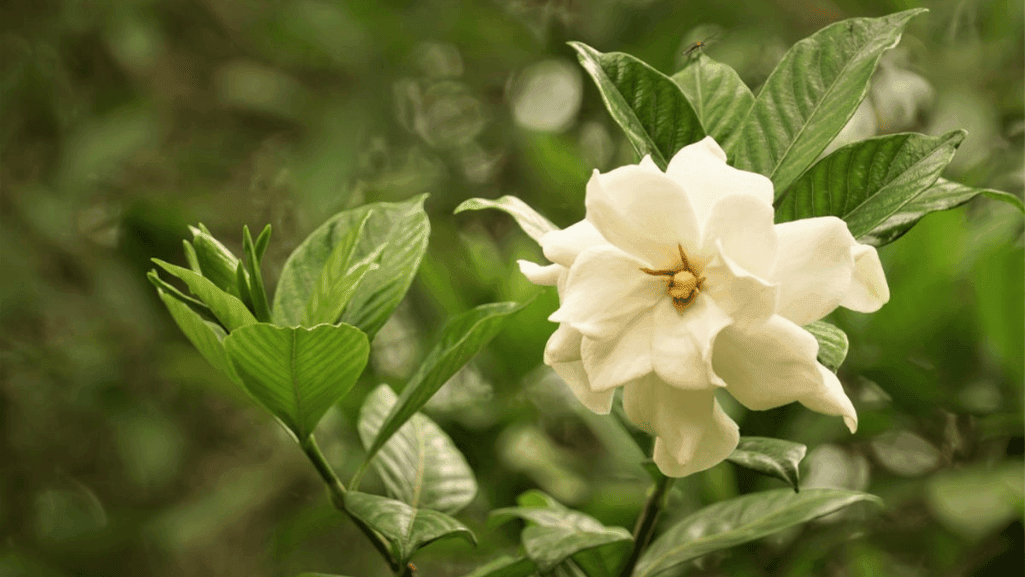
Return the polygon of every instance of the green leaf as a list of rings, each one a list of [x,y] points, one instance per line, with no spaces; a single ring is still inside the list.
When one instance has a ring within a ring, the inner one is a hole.
[[[339,400],[351,389],[367,362],[369,345],[366,335],[354,327],[346,325],[320,325],[312,329],[280,327],[264,323],[258,323],[233,331],[224,341],[224,347],[242,381],[253,397],[278,419],[302,442],[310,435],[328,408]]]
[[[263,249],[258,248],[253,241],[248,226],[243,226],[243,245],[249,282],[248,287],[251,300],[256,318],[263,322],[270,322],[271,317],[265,289],[262,277],[261,265],[262,257],[270,238],[271,226],[268,224],[258,238],[263,244]]]
[[[178,326],[201,355],[213,366],[219,370],[235,383],[242,384],[226,353],[222,342],[227,335],[221,327],[215,323],[205,320],[195,311],[179,299],[158,288],[158,294]]]
[[[469,210],[478,210],[490,208],[501,210],[512,216],[524,232],[534,240],[538,242],[545,233],[560,229],[519,198],[510,195],[506,195],[496,200],[477,198],[469,199],[463,202],[454,210],[454,214]]]
[[[201,274],[201,268],[198,260],[198,256],[192,244],[187,240],[183,239],[182,241],[187,263],[189,264],[189,268],[194,271]]]
[[[612,118],[624,131],[632,146],[640,157],[650,154],[654,162],[664,170],[675,153],[685,146],[703,139],[706,134],[693,108],[681,89],[672,79],[632,56],[622,53],[602,53],[580,42],[569,42],[577,52],[581,64],[593,79]]]
[[[369,214],[365,227],[354,254],[361,258],[381,249],[379,268],[366,274],[342,315],[341,322],[358,327],[372,339],[403,298],[416,273],[427,245],[430,225],[422,206],[427,194],[399,203],[375,203],[339,213],[311,233],[288,258],[283,268],[274,298],[273,319],[277,325],[300,326],[306,306],[316,289],[319,277],[335,246]]]
[[[271,225],[267,224],[258,237],[255,243],[256,262],[262,262],[267,248],[268,248],[271,235]]]
[[[406,503],[415,508],[423,508],[454,514],[466,506],[475,497],[477,486],[473,472],[448,435],[430,419],[421,413],[416,413],[381,448],[372,462],[385,484],[390,496]],[[397,402],[397,397],[388,386],[382,384],[367,397],[360,412],[358,430],[364,449],[370,446],[388,415]]]
[[[740,136],[725,150],[737,168],[762,174],[770,178],[778,195],[782,194],[816,159],[849,120],[867,93],[871,77],[883,52],[897,44],[907,21],[926,10],[918,8],[879,18],[855,18],[832,24],[794,45],[767,79],[743,123]]]
[[[341,575],[321,573],[306,572],[299,575],[296,577],[347,577]]]
[[[760,437],[741,437],[737,447],[727,460],[733,463],[782,480],[792,486],[796,493],[799,489],[799,464],[806,454],[807,449],[805,445],[779,439]]]
[[[941,177],[933,185],[910,200],[871,229],[857,237],[859,242],[879,247],[892,242],[903,235],[923,217],[928,213],[956,208],[970,201],[980,194],[1011,204],[1025,214],[1025,206],[1020,199],[1008,193],[990,189],[980,189],[947,180]]]
[[[882,505],[882,500],[873,495],[854,491],[831,489],[808,489],[799,493],[785,489],[749,494],[708,506],[685,518],[657,538],[639,561],[633,577],[651,577],[709,553],[729,548],[765,537],[779,531],[831,513],[857,502],[866,501]]]
[[[815,337],[819,346],[817,360],[831,371],[835,373],[843,362],[848,352],[849,343],[847,335],[839,328],[829,323],[822,321],[816,321],[803,326],[803,328]]]
[[[592,577],[614,576],[629,552],[632,535],[622,527],[606,527],[590,516],[567,508],[540,491],[528,491],[519,497],[520,507],[503,508],[491,512],[488,525],[494,526],[515,518],[520,518],[532,524],[523,530],[522,540],[528,555],[537,565],[540,572],[548,572],[564,561],[571,558]]]
[[[193,236],[192,243],[197,264],[202,275],[211,281],[215,286],[240,299],[242,295],[236,280],[236,271],[240,261],[232,252],[213,236],[201,222],[197,227],[190,226],[189,229]],[[190,251],[185,249],[188,256]],[[192,262],[190,257],[190,267]]]
[[[536,565],[529,559],[525,557],[513,557],[504,555],[484,565],[479,567],[471,573],[463,577],[529,577],[536,574]]]
[[[476,547],[476,538],[471,530],[455,519],[441,512],[425,509],[416,509],[402,502],[384,497],[349,490],[344,499],[346,511],[383,536],[390,543],[392,554],[403,566],[417,550],[438,539],[449,537],[461,537]]]
[[[256,319],[241,300],[219,288],[210,280],[198,273],[154,258],[152,261],[169,273],[183,281],[189,288],[211,311],[229,332],[256,323]]]
[[[870,232],[930,188],[950,161],[965,135],[964,131],[955,131],[939,137],[916,134],[895,134],[865,140],[842,147],[818,162],[807,172],[777,201],[776,222],[823,216],[836,216],[844,220],[856,239]]]
[[[366,274],[378,268],[376,262],[385,246],[380,245],[361,258],[355,254],[367,222],[373,213],[367,212],[357,226],[351,227],[335,246],[324,264],[316,283],[315,289],[306,305],[301,322],[301,326],[312,326],[323,323],[334,324],[340,317],[352,298]]]
[[[738,135],[743,120],[754,103],[755,97],[733,68],[725,64],[717,62],[701,53],[672,77],[680,87],[693,107],[697,116],[708,135],[713,137],[723,148],[727,148]]]
[[[495,337],[507,317],[526,305],[509,302],[482,305],[451,319],[442,332],[438,343],[425,359],[404,389],[397,403],[389,413],[370,448],[361,471],[377,452],[406,421],[424,405],[437,390],[487,344]]]
[[[198,314],[206,320],[215,321],[216,317],[212,313],[207,305],[201,301],[185,294],[159,277],[159,275],[155,269],[151,269],[147,274],[147,278],[155,288],[180,301]]]

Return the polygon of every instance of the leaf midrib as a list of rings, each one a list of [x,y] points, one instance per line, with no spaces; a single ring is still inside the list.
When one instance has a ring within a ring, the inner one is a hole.
[[[302,395],[298,380],[298,376],[297,367],[298,363],[297,352],[297,330],[291,331],[291,355],[290,370],[291,382],[296,402],[297,420],[298,431],[300,440],[305,439],[307,435],[305,419],[302,404]]]

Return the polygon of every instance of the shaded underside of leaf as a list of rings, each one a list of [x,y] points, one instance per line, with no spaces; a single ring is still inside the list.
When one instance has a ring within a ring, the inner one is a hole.
[[[881,505],[882,501],[876,496],[860,492],[834,489],[807,489],[799,493],[786,489],[749,494],[708,506],[685,518],[658,537],[640,559],[633,577],[651,577],[672,569],[688,561],[712,552],[729,548],[767,536],[783,529],[807,522],[858,502],[866,501]]]
[[[449,436],[436,424],[423,414],[416,413],[380,449],[372,462],[391,495],[415,508],[425,508],[453,514],[465,507],[475,497],[477,486],[472,470]],[[397,397],[387,385],[380,385],[365,400],[359,416],[358,431],[364,448],[369,448],[385,419],[397,401]]]
[[[507,195],[495,200],[479,198],[472,198],[463,202],[454,210],[454,214],[470,210],[479,210],[491,208],[500,210],[512,216],[524,232],[534,240],[538,242],[545,233],[559,229],[518,197]]]
[[[744,122],[740,135],[726,151],[737,168],[769,176],[779,196],[809,167],[849,120],[867,93],[869,82],[884,51],[895,46],[909,20],[925,9],[905,11],[879,18],[855,18],[832,24],[794,45],[762,86]]]
[[[737,447],[727,460],[733,463],[782,480],[792,486],[796,492],[799,488],[799,464],[806,454],[807,449],[805,445],[779,439],[760,437],[741,437]]]
[[[205,320],[201,316],[178,299],[158,288],[158,293],[172,317],[190,342],[209,363],[223,373],[234,382],[241,384],[240,380],[229,360],[222,344],[223,340],[227,335],[219,325]]]
[[[680,149],[704,138],[705,132],[693,108],[681,89],[672,79],[632,56],[622,53],[602,53],[580,42],[569,42],[576,51],[581,64],[594,81],[605,104],[613,119],[624,131],[631,144],[639,156],[651,155],[653,161],[664,170],[672,156]]]

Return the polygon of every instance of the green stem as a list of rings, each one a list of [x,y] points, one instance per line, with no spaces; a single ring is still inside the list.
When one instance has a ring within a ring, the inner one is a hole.
[[[386,560],[393,571],[397,571],[399,566],[392,557],[384,540],[371,528],[347,511],[345,507],[345,497],[347,490],[335,473],[320,450],[312,433],[306,440],[301,443],[302,449],[310,460],[325,483],[327,487],[332,505],[337,509],[345,513],[368,538],[382,556]]]
[[[654,486],[645,503],[634,530],[634,541],[632,550],[619,577],[630,577],[638,560],[650,541],[660,514],[665,504],[665,497],[674,479],[657,472]]]

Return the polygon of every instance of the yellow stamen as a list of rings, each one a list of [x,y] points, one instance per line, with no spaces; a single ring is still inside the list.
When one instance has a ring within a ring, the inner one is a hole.
[[[655,276],[667,276],[667,293],[672,299],[673,305],[680,314],[693,302],[702,287],[705,277],[698,276],[698,272],[691,265],[681,245],[677,244],[680,255],[681,264],[672,269],[656,270],[645,268],[640,269],[647,274]]]

